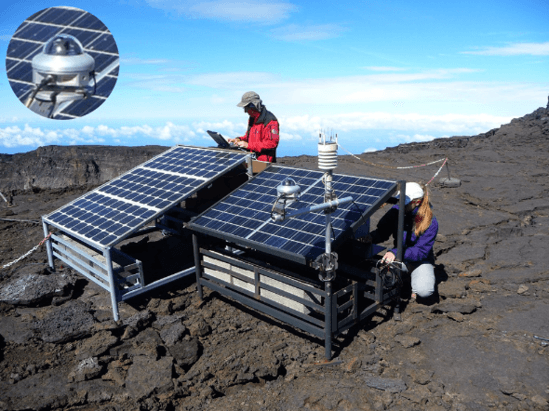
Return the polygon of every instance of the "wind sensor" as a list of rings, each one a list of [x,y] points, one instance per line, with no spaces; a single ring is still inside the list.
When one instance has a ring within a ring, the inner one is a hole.
[[[299,216],[307,213],[324,210],[325,215],[325,253],[318,256],[313,265],[320,272],[319,277],[322,281],[329,282],[335,278],[335,271],[337,268],[337,253],[332,252],[331,242],[332,234],[332,227],[330,215],[336,211],[338,206],[348,204],[354,200],[351,196],[340,199],[338,199],[332,187],[333,175],[333,171],[337,166],[337,135],[333,138],[327,138],[325,133],[319,133],[318,153],[319,169],[326,171],[322,179],[325,187],[324,203],[304,208],[286,214],[286,206],[298,200],[301,192],[301,189],[292,178],[287,178],[282,184],[277,187],[277,191],[278,197],[273,206],[271,214],[271,220],[275,222],[281,222],[286,219]]]

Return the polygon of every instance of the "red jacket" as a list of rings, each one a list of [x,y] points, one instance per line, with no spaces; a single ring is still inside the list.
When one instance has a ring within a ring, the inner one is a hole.
[[[248,142],[248,149],[252,152],[256,153],[257,160],[269,162],[276,162],[276,151],[279,141],[279,124],[275,116],[264,107],[263,107],[259,116],[254,116],[250,115],[246,134],[239,139]]]

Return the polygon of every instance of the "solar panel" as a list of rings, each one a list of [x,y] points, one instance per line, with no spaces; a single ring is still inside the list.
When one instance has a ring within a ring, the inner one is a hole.
[[[180,146],[176,146],[51,213],[43,217],[43,221],[94,246],[102,249],[116,244],[138,229],[162,214],[212,181],[212,180],[246,161],[247,153],[233,152]]]
[[[304,207],[323,203],[325,190],[322,172],[278,166],[271,166],[192,221],[188,226],[194,230],[272,254],[281,255],[291,260],[303,263],[313,260],[325,251],[325,216],[323,212],[309,213],[278,223],[272,222],[270,218],[273,205],[277,197],[276,187],[290,176],[302,189],[301,200],[285,208],[288,214]],[[352,195],[353,202],[344,206],[340,206],[331,216],[333,232],[332,237],[334,247],[358,224],[358,220],[369,215],[396,190],[397,182],[371,178],[333,174],[333,188],[340,199]]]
[[[51,117],[55,119],[70,119],[84,116],[95,110],[106,101],[114,87],[118,76],[119,58],[117,46],[111,33],[101,21],[91,14],[83,10],[69,7],[52,7],[36,13],[23,22],[15,32],[8,46],[6,61],[6,69],[10,86],[21,102],[26,103],[34,88],[31,59],[41,52],[46,42],[55,36],[61,34],[71,35],[80,41],[86,53],[93,57],[95,64],[95,81],[93,94],[83,100],[71,101],[65,101],[57,106]],[[54,103],[46,103],[31,105],[31,109],[43,115],[48,115]]]

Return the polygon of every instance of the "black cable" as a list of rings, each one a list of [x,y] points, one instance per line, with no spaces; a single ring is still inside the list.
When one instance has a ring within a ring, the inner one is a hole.
[[[93,95],[97,94],[96,93],[97,87],[97,82],[95,74],[96,74],[95,70],[91,71],[94,82],[94,88]]]
[[[39,85],[34,89],[31,95],[28,99],[26,105],[27,108],[29,108],[35,98],[37,94],[40,90],[42,88],[50,82],[56,78],[51,74],[43,78]]]

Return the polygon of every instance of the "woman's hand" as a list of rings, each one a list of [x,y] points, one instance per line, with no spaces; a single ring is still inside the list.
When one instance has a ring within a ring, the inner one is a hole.
[[[239,140],[236,142],[236,146],[237,145],[242,148],[248,148],[248,142],[246,141]]]
[[[383,263],[391,263],[394,261],[396,257],[392,251],[388,251],[383,257],[381,261]]]

